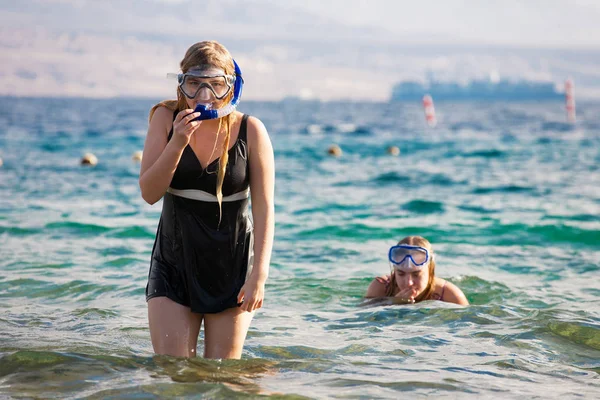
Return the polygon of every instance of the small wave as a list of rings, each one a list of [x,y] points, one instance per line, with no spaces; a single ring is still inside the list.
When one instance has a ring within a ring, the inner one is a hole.
[[[103,263],[104,266],[109,267],[123,267],[127,266],[134,265],[140,262],[138,259],[130,257],[120,257]]]
[[[547,328],[552,333],[568,340],[568,341],[577,345],[582,345],[596,350],[600,350],[600,327],[572,322],[557,322],[553,321],[548,323]]]
[[[412,179],[408,176],[400,174],[396,172],[388,172],[379,175],[372,180],[373,183],[382,184],[393,183],[406,182],[410,182]]]
[[[486,130],[485,126],[483,124],[476,122],[473,121],[469,122],[460,122],[450,125],[450,129],[453,131],[466,130],[472,130],[481,132]]]
[[[538,236],[540,240],[546,243],[561,243],[584,244],[593,246],[597,246],[600,241],[600,231],[596,230],[589,230],[570,226],[562,224],[558,224],[554,225],[541,225],[530,227],[526,230],[534,236]]]
[[[486,158],[499,158],[504,157],[506,153],[500,150],[495,149],[491,149],[489,150],[480,150],[462,154],[464,155],[462,156],[468,158],[474,157],[473,158],[477,157]]]
[[[6,233],[12,236],[24,236],[37,234],[41,232],[41,230],[40,229],[28,228],[10,227],[12,226],[4,227],[0,226],[0,234]]]
[[[46,224],[45,228],[52,231],[58,231],[72,234],[83,235],[95,235],[107,232],[111,230],[111,228],[102,225],[90,224],[75,222],[67,221],[69,222],[54,222]]]
[[[82,309],[77,309],[72,312],[72,315],[81,318],[96,319],[115,318],[119,316],[119,313],[113,310],[93,308],[84,308]]]
[[[596,222],[600,221],[600,215],[588,214],[578,214],[574,215],[546,215],[541,219],[547,220],[566,221],[589,222]]]
[[[369,226],[362,224],[347,224],[343,226],[335,225],[322,226],[314,229],[309,229],[299,232],[299,238],[306,239],[330,239],[334,237],[337,238],[353,238],[357,240],[364,240],[365,237],[369,237],[370,240],[379,239],[388,239],[397,235],[397,230],[392,228],[382,228]]]
[[[77,357],[60,353],[48,351],[35,351],[22,350],[0,357],[0,378],[14,373],[17,371],[32,371],[46,369],[50,367],[76,361]]]
[[[317,358],[318,359],[331,359],[336,358],[335,351],[306,346],[288,346],[284,347],[274,346],[261,346],[255,350],[258,351],[261,357],[266,358],[280,360],[292,360],[296,359],[301,360]]]
[[[102,284],[79,280],[75,280],[60,284],[54,282],[36,279],[20,278],[21,279],[9,280],[0,283],[0,291],[7,297],[13,297],[53,299],[66,298],[72,301],[79,296],[88,300],[96,299],[99,294],[106,293],[112,293],[119,290],[119,285],[113,284]]]
[[[57,142],[52,142],[54,143],[45,143],[40,146],[43,151],[51,152],[52,153],[65,151],[69,148],[65,145]]]
[[[146,228],[138,226],[130,226],[122,228],[115,229],[111,229],[107,236],[111,237],[120,238],[155,238],[155,232],[149,232]]]
[[[546,247],[558,243],[565,243],[595,246],[600,242],[600,231],[592,229],[584,229],[561,224],[529,225],[521,223],[505,224],[496,223],[480,230],[477,236],[489,238],[486,244],[505,245],[513,245],[516,243],[523,245],[541,245]],[[477,237],[472,237],[472,240],[476,241]]]
[[[457,284],[465,293],[469,302],[473,305],[484,305],[488,304],[501,303],[514,295],[509,287],[499,282],[485,280],[476,276],[467,276],[461,278],[459,282],[449,279],[453,283]]]
[[[457,208],[464,211],[472,212],[482,214],[494,214],[500,212],[497,210],[492,210],[481,206],[461,205],[460,204]]]
[[[324,225],[316,227],[313,225],[309,228],[300,224],[294,224],[280,225],[278,222],[278,229],[286,228],[294,231],[294,240],[327,240],[341,238],[352,241],[365,241],[365,237],[369,240],[384,240],[388,241],[392,238],[399,238],[405,236],[414,235],[416,231],[421,236],[426,237],[433,243],[439,242],[458,243],[456,242],[464,243],[465,238],[476,243],[478,238],[482,240],[482,235],[477,231],[468,230],[463,228],[450,232],[446,229],[439,229],[433,226],[427,226],[411,224],[391,227],[385,226],[376,226],[357,223],[347,223],[343,225],[335,224]],[[357,221],[359,217],[367,220],[372,217],[371,213],[363,215],[352,215],[351,221]],[[485,244],[488,245],[488,238],[483,234],[485,238]],[[389,217],[389,213],[384,214]]]
[[[334,211],[360,211],[369,210],[369,206],[364,204],[355,205],[347,204],[334,203],[332,204],[328,204],[324,206],[320,207],[312,207],[300,209],[293,212],[294,215],[306,215],[324,213],[330,213]]]
[[[372,178],[359,181],[355,179],[347,180],[336,183],[332,186],[339,187],[351,187],[355,186],[378,187],[384,187],[388,185],[406,185],[416,183],[415,178],[414,177],[394,171],[379,174]],[[437,186],[445,186],[447,187],[454,186],[458,183],[451,178],[444,174],[433,174],[426,176],[419,176],[418,181],[419,185],[426,184]]]
[[[473,189],[472,193],[477,194],[502,193],[523,193],[532,192],[536,190],[534,187],[530,187],[515,185],[504,185],[506,186],[490,187],[481,187]]]
[[[443,203],[439,202],[422,200],[414,200],[406,203],[402,206],[403,209],[414,213],[423,214],[434,214],[446,212]]]
[[[427,179],[426,177],[425,182],[431,185],[438,186],[442,186],[449,187],[457,185],[459,182],[456,181],[447,175],[443,174],[431,174]]]
[[[365,387],[376,387],[394,390],[397,392],[409,392],[413,393],[420,390],[426,389],[425,393],[435,393],[439,391],[475,393],[473,391],[466,388],[461,385],[455,385],[448,383],[442,383],[427,381],[397,381],[385,382],[369,380],[352,379],[344,378],[338,378],[328,382],[328,386],[344,388]],[[399,394],[397,398],[403,398]]]
[[[543,122],[541,126],[541,130],[544,131],[564,132],[568,132],[574,130],[575,126],[574,124],[563,122]]]
[[[359,135],[366,135],[371,134],[371,130],[368,127],[358,126],[352,123],[341,123],[333,125],[325,124],[311,124],[306,126],[301,132],[311,135],[317,135],[331,133],[337,133]]]

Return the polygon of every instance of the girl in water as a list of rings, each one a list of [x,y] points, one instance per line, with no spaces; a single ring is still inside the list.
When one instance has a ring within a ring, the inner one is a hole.
[[[241,70],[225,47],[214,41],[205,41],[191,45],[180,64],[181,71],[178,75],[177,99],[159,103],[151,110],[149,128],[144,148],[139,182],[143,199],[152,204],[163,199],[162,212],[152,253],[146,293],[151,340],[155,353],[184,357],[195,357],[200,328],[204,324],[204,356],[208,358],[240,358],[248,329],[255,311],[262,307],[274,233],[274,163],[272,146],[267,131],[259,119],[235,111],[243,83]],[[217,118],[201,118],[206,113],[216,114]]]
[[[393,298],[393,302],[404,303],[415,303],[426,300],[437,300],[464,305],[469,304],[461,289],[449,282],[435,276],[435,257],[430,242],[421,236],[407,236],[396,245],[390,248],[388,256],[391,267],[391,274],[382,277],[378,277],[373,280],[367,289],[366,298]]]

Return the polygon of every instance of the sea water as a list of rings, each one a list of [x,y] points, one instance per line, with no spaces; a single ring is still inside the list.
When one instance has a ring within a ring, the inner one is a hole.
[[[131,154],[143,148],[149,109],[156,101],[145,99],[115,99],[109,100],[1,98],[0,103],[0,317],[0,397],[65,398],[395,398],[406,396],[545,398],[600,397],[600,103],[578,103],[578,124],[569,125],[561,102],[523,103],[438,103],[438,127],[427,128],[420,104],[319,103],[288,100],[280,102],[242,102],[240,110],[260,118],[268,129],[274,148],[276,165],[276,233],[264,304],[252,323],[240,361],[187,359],[153,355],[149,334],[144,291],[161,202],[151,206],[142,201],[138,184],[139,168]],[[461,287],[471,304],[468,308],[440,302],[424,302],[416,305],[366,306],[361,302],[372,277],[389,273],[386,250],[405,235],[421,235],[430,240],[437,255],[437,275]],[[89,151],[99,158],[96,166],[80,166],[80,158]],[[326,150],[336,143],[343,155],[333,158]],[[389,145],[401,149],[398,157],[386,153]]]

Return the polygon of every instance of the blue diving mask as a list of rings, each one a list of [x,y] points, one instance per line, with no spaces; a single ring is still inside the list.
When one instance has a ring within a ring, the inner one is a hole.
[[[243,86],[243,80],[241,71],[237,63],[233,59],[235,75],[227,75],[222,70],[209,66],[200,66],[191,68],[184,73],[178,74],[167,74],[168,78],[176,77],[178,81],[178,85],[181,91],[187,98],[198,101],[194,111],[202,114],[193,120],[204,120],[220,118],[234,112],[240,100]],[[223,100],[231,91],[233,90],[232,100],[228,104],[221,108],[217,109],[212,109],[212,103],[217,100]]]
[[[409,269],[420,269],[425,267],[429,264],[430,254],[428,250],[423,247],[404,244],[400,244],[391,247],[389,251],[388,257],[391,264],[394,268]]]

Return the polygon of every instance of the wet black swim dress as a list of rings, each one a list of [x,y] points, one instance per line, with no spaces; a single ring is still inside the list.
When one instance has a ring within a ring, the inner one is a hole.
[[[247,115],[243,115],[237,140],[229,149],[229,157],[222,189],[223,196],[221,220],[219,224],[219,208],[216,199],[216,187],[219,158],[203,168],[189,144],[184,150],[169,187],[163,198],[163,207],[154,244],[146,292],[146,300],[156,297],[165,296],[197,313],[217,313],[238,305],[237,296],[252,267],[253,238],[252,225],[248,210],[249,184],[249,167],[247,137]],[[169,141],[173,133],[173,127],[168,135]]]

